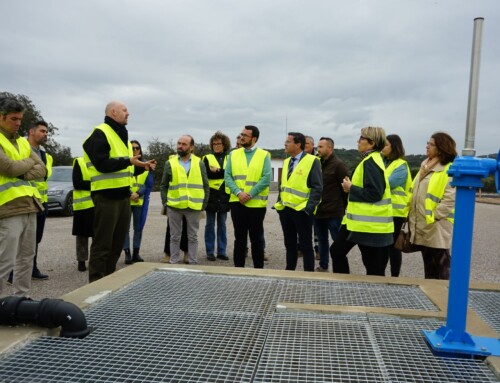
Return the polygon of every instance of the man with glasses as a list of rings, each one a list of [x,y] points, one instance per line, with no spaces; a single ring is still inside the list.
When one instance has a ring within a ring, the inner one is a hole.
[[[240,135],[241,148],[233,150],[228,157],[224,178],[227,190],[230,194],[230,204],[231,216],[234,228],[235,240],[233,258],[236,267],[244,267],[247,247],[247,238],[249,234],[251,245],[251,250],[254,268],[264,268],[263,221],[266,213],[271,175],[271,162],[270,153],[255,146],[260,134],[259,129],[255,126],[249,125],[244,127]]]
[[[116,264],[120,256],[130,220],[130,203],[132,176],[150,168],[157,161],[153,160],[142,162],[139,155],[134,155],[128,137],[127,125],[129,113],[127,107],[122,102],[112,101],[106,106],[104,123],[96,127],[83,144],[84,157],[91,179],[91,194],[95,206],[94,227],[94,239],[91,246],[89,264],[89,283],[111,274],[116,270]]]
[[[20,127],[24,109],[22,105],[15,97],[2,95],[0,99],[0,297],[4,289],[10,271],[14,269],[14,278],[13,282],[14,294],[20,296],[27,296],[31,286],[32,262],[35,254],[36,238],[36,214],[44,209],[40,201],[40,195],[33,181],[37,179],[43,179],[46,174],[46,167],[38,155],[31,148],[27,140],[19,136],[18,131]]]

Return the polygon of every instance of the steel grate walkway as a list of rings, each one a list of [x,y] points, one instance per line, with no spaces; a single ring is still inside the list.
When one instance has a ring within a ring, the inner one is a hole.
[[[310,281],[301,281],[290,280],[281,282],[282,286],[280,290],[279,301],[284,302],[330,305],[355,306],[378,307],[423,310],[428,311],[438,311],[436,307],[417,286],[399,285],[389,285],[368,283],[332,282]]]
[[[411,382],[433,381],[440,382],[453,375],[456,381],[479,382],[497,382],[488,368],[481,361],[458,364],[434,358],[428,348],[413,345],[424,339],[419,332],[421,322],[378,317],[289,313],[275,313],[276,304],[284,300],[304,303],[347,302],[352,305],[377,304],[377,296],[387,295],[377,305],[399,305],[405,308],[412,299],[417,308],[434,307],[429,301],[420,297],[420,288],[409,286],[389,286],[365,283],[309,282],[268,278],[221,276],[187,272],[155,271],[101,300],[86,310],[87,322],[96,329],[86,339],[78,340],[44,336],[33,341],[16,351],[0,357],[0,381],[13,382],[183,382],[280,382],[298,380],[306,382],[320,381],[373,382],[406,381]],[[437,327],[439,322],[434,322],[431,327]]]
[[[430,351],[421,333],[421,329],[434,329],[443,324],[439,321],[403,320],[373,315],[345,315],[286,313],[276,313],[273,320],[257,371],[254,382],[371,382],[483,382],[499,382],[494,374],[480,361],[436,357]]]
[[[469,295],[469,302],[472,309],[492,328],[500,335],[500,291],[490,291],[474,290],[470,290]]]

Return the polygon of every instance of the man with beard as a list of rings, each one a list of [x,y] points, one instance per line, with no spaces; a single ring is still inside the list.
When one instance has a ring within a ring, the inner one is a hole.
[[[193,154],[195,142],[191,135],[182,135],[177,142],[177,156],[171,156],[165,165],[160,188],[162,203],[166,207],[170,225],[170,263],[174,264],[180,262],[180,244],[182,232],[183,216],[187,225],[188,249],[189,264],[197,264],[198,232],[201,211],[205,209],[209,195],[209,186],[205,164],[199,157]]]
[[[48,194],[47,196],[48,186],[47,181],[50,177],[52,173],[52,167],[53,159],[51,155],[46,152],[43,146],[47,141],[48,133],[48,125],[45,121],[41,120],[35,123],[29,130],[28,135],[28,141],[30,144],[32,151],[38,155],[45,164],[47,171],[45,178],[35,180],[36,185],[41,197],[44,210],[37,214],[36,245],[35,255],[33,262],[32,278],[42,280],[47,279],[48,275],[41,273],[37,266],[38,246],[41,241],[43,236],[45,223],[47,214],[47,210]]]
[[[84,160],[87,165],[91,181],[91,195],[95,206],[94,215],[94,238],[91,246],[89,264],[89,283],[111,274],[116,270],[116,264],[120,256],[130,220],[130,200],[132,180],[132,176],[141,174],[144,169],[148,170],[156,164],[155,160],[142,162],[139,155],[134,156],[126,127],[129,114],[127,107],[122,102],[112,101],[106,106],[104,123],[96,127],[83,144]]]
[[[260,134],[257,127],[249,125],[242,130],[240,141],[242,147],[231,152],[226,163],[225,180],[227,190],[230,194],[230,207],[232,220],[234,228],[235,242],[233,255],[235,267],[244,267],[247,248],[247,235],[251,239],[251,252],[253,260],[254,268],[263,268],[264,264],[263,221],[266,213],[271,175],[271,164],[270,153],[255,146]]]

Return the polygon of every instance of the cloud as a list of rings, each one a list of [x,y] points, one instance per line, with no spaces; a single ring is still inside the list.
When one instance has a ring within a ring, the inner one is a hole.
[[[497,0],[457,1],[422,0],[340,1],[314,0],[309,2],[284,0],[243,2],[225,0],[203,1],[118,0],[74,2],[26,0],[4,4],[3,32],[0,39],[3,48],[1,64],[2,90],[27,95],[41,111],[44,117],[61,129],[56,141],[71,147],[73,155],[81,155],[81,144],[93,127],[102,121],[104,107],[109,100],[118,99],[126,103],[130,111],[129,127],[131,138],[138,138],[144,146],[155,136],[166,143],[185,133],[192,134],[197,142],[207,142],[215,130],[222,130],[234,138],[244,125],[253,124],[262,128],[260,147],[282,148],[286,131],[301,131],[316,137],[331,136],[338,147],[355,148],[360,128],[369,124],[382,126],[390,133],[401,134],[408,153],[424,153],[427,138],[436,130],[449,131],[462,149],[465,133],[473,23],[474,17],[485,16],[483,37],[476,135],[476,148],[479,154],[498,152],[498,128],[500,96],[498,64],[500,56],[495,39],[500,33],[500,4]]]

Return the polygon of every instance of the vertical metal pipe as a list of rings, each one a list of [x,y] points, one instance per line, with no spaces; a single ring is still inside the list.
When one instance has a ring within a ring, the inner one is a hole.
[[[466,128],[465,146],[462,152],[462,156],[475,156],[476,152],[474,148],[477,108],[478,94],[479,78],[480,58],[481,50],[482,30],[484,18],[479,17],[474,19],[474,27],[473,40],[471,64],[470,81],[469,87],[468,106]]]

